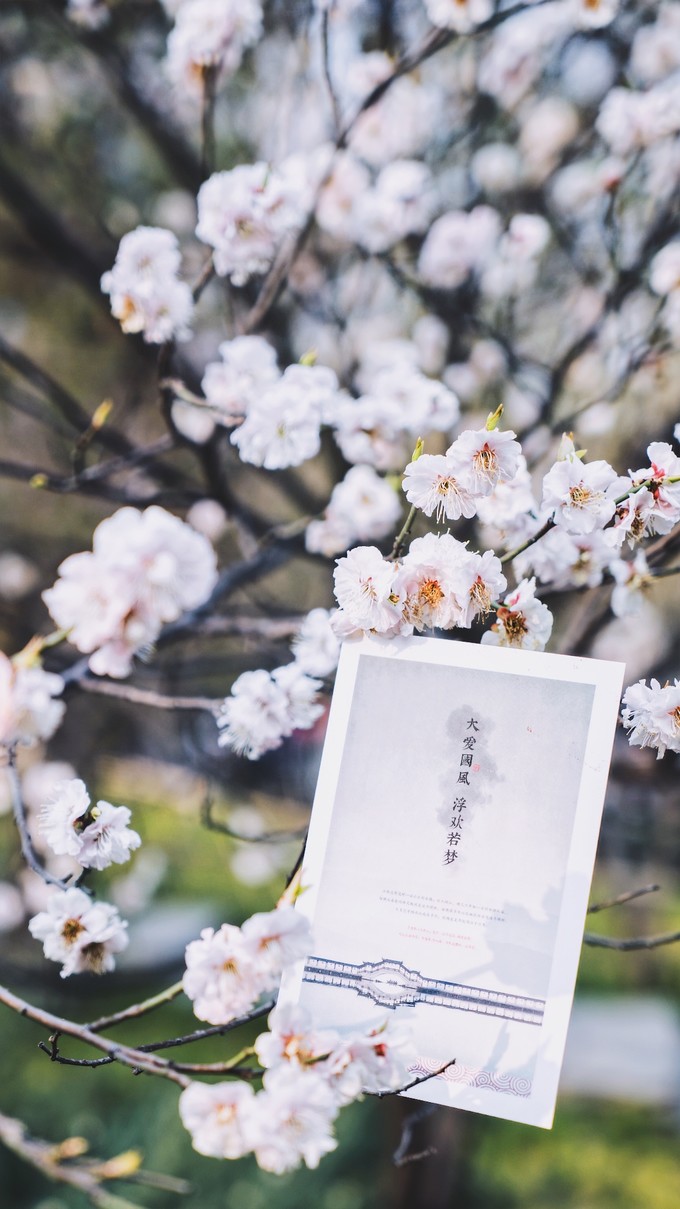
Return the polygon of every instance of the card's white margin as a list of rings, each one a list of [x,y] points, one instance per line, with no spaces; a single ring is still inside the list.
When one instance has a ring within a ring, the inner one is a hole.
[[[329,834],[359,662],[362,657],[395,659],[594,685],[594,695],[556,936],[539,1052],[530,1096],[521,1098],[447,1081],[434,1099],[435,1079],[405,1093],[410,1097],[497,1116],[549,1129],[552,1125],[559,1079],[583,937],[584,926],[625,669],[622,663],[429,638],[388,639],[367,638],[343,642],[335,684],[302,869],[303,892],[295,904],[312,926]],[[303,963],[284,976],[278,1003],[297,1002],[301,991]]]

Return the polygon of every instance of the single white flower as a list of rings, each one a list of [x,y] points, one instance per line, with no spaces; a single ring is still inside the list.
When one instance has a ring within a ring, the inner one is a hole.
[[[429,18],[435,26],[452,29],[458,33],[467,33],[472,31],[480,24],[486,21],[493,15],[494,7],[492,0],[424,0],[426,10]]]
[[[521,448],[515,437],[515,433],[510,430],[503,431],[496,429],[492,431],[482,430],[467,430],[460,434],[447,451],[447,457],[455,459],[460,472],[468,476],[472,491],[479,495],[488,495],[499,483],[513,480],[520,466]]]
[[[290,1062],[302,1066],[318,1063],[319,1059],[328,1056],[340,1042],[339,1034],[335,1031],[314,1029],[311,1014],[299,1004],[288,1004],[275,1007],[268,1017],[269,1030],[256,1038],[254,1046],[260,1065],[267,1068]]]
[[[292,651],[296,662],[303,672],[311,676],[325,677],[331,675],[337,666],[340,650],[340,644],[331,624],[331,611],[321,608],[315,608],[308,613],[292,642]]]
[[[557,525],[574,534],[587,534],[604,527],[612,518],[616,509],[615,498],[621,485],[619,477],[608,463],[600,460],[588,463],[576,459],[557,461],[543,479],[543,507],[554,519]]]
[[[639,549],[633,561],[625,561],[620,558],[610,563],[609,569],[615,581],[615,586],[612,592],[611,609],[615,616],[620,617],[639,614],[643,608],[644,592],[653,582],[653,577],[650,572],[644,552]]]
[[[335,594],[340,607],[356,628],[368,631],[386,632],[400,622],[399,598],[395,594],[395,566],[384,559],[380,551],[375,546],[359,546],[349,551],[346,556],[338,560],[334,574]]]
[[[503,573],[500,561],[492,551],[485,551],[482,555],[468,551],[464,559],[460,561],[457,588],[457,594],[462,606],[461,613],[456,624],[467,629],[477,616],[485,617],[492,607],[494,602],[507,589],[507,581]]]
[[[256,968],[265,990],[273,989],[285,968],[308,955],[311,947],[311,934],[308,920],[291,906],[284,905],[270,912],[256,913],[244,922],[241,930],[244,944]]]
[[[475,515],[476,503],[471,484],[471,474],[462,461],[442,455],[422,454],[417,460],[409,463],[405,470],[403,488],[409,503],[419,508],[428,516],[435,515],[438,522],[443,523],[444,519],[457,520],[462,516],[469,518]]]
[[[202,382],[202,389],[216,419],[230,427],[247,415],[251,403],[256,402],[262,391],[279,379],[280,375],[277,364],[275,351],[267,341],[258,336],[240,336],[219,345],[220,361],[212,362],[206,366]]]
[[[251,948],[244,941],[241,929],[225,923],[217,932],[212,928],[203,929],[198,939],[189,943],[185,952],[186,968],[183,980],[183,989],[188,998],[192,1000],[194,1013],[198,1018],[214,1025],[225,1024],[249,1010],[265,988],[262,976],[253,959]]]
[[[179,1112],[183,1125],[191,1135],[193,1148],[201,1154],[211,1157],[225,1159],[237,1159],[248,1153],[251,1149],[248,1133],[248,1114],[251,1109],[255,1094],[251,1086],[237,1081],[208,1084],[193,1082],[181,1093],[179,1100]]]
[[[468,557],[466,547],[450,535],[430,533],[413,541],[407,554],[400,563],[395,584],[395,591],[403,602],[403,617],[408,624],[420,630],[434,627],[446,629],[459,625],[463,604],[459,594],[462,564]]]
[[[332,1128],[338,1109],[337,1102],[325,1079],[311,1068],[304,1070],[291,1064],[275,1066],[266,1072],[263,1079],[264,1090],[255,1097],[252,1124],[251,1142],[259,1166],[265,1170],[278,1174],[294,1169],[303,1161],[309,1168],[315,1168],[323,1156],[337,1147]]]
[[[245,49],[257,43],[262,30],[262,7],[258,0],[193,0],[183,0],[176,11],[176,24],[168,39],[166,72],[177,88],[201,98],[203,92],[205,72],[208,68],[217,72],[219,77],[231,75],[238,69]]]
[[[265,162],[241,166],[214,174],[200,187],[197,200],[198,214],[197,237],[214,249],[213,259],[216,271],[220,276],[228,276],[235,285],[243,285],[252,275],[265,272],[269,267],[284,236],[303,221],[304,214],[279,174]]]

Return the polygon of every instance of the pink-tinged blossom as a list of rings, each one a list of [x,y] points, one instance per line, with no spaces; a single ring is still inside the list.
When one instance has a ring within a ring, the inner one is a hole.
[[[268,1068],[287,1063],[296,1064],[303,1067],[329,1055],[340,1042],[339,1034],[331,1030],[318,1030],[314,1028],[311,1014],[299,1004],[288,1004],[275,1007],[268,1017],[269,1030],[258,1037],[254,1046],[260,1066]]]
[[[492,551],[485,551],[482,555],[468,551],[465,558],[460,564],[457,591],[461,606],[461,613],[456,624],[467,629],[476,617],[486,617],[494,603],[507,588],[507,581],[502,571],[500,560]]]
[[[324,677],[331,675],[337,666],[340,650],[340,644],[331,624],[331,611],[323,608],[315,608],[308,613],[293,640],[291,647],[297,665],[309,676]]]
[[[280,378],[274,349],[264,338],[257,336],[242,336],[222,343],[219,347],[221,360],[207,364],[202,382],[202,390],[215,418],[226,425],[231,426],[246,416],[252,402],[256,402],[261,393]]]
[[[42,595],[55,624],[68,631],[69,639],[78,650],[91,655],[89,666],[94,673],[121,678],[129,673],[135,652],[156,640],[164,623],[176,620],[183,612],[205,602],[217,579],[216,560],[211,544],[190,526],[158,506],[152,506],[142,512],[126,506],[96,527],[93,537],[93,551],[69,556],[59,567],[59,580]]]
[[[614,525],[610,532],[613,544],[621,547],[626,540],[632,547],[654,530],[656,511],[656,501],[652,492],[648,488],[643,487],[627,496],[625,500],[617,506]]]
[[[203,94],[205,74],[209,68],[219,76],[231,76],[240,65],[244,51],[259,39],[262,29],[262,6],[257,0],[184,0],[176,11],[176,24],[168,39],[166,71],[173,83],[185,93],[190,92],[200,98]]]
[[[462,285],[473,272],[479,271],[490,262],[498,243],[501,232],[500,218],[497,212],[489,206],[478,206],[469,211],[452,211],[445,214],[434,222],[428,233],[420,253],[418,268],[421,277],[426,284],[443,289],[455,289]]]
[[[345,1036],[325,1061],[319,1065],[320,1073],[325,1074],[340,1103],[345,1104],[355,1099],[364,1092],[375,1094],[382,1091],[397,1091],[409,1081],[409,1064],[415,1060],[415,1054],[412,1036],[406,1027],[390,1020],[379,1026]]]
[[[633,483],[649,482],[649,489],[654,499],[654,504],[649,514],[649,527],[651,532],[668,533],[680,519],[680,458],[675,453],[670,444],[663,442],[652,442],[647,449],[650,465],[635,472],[630,472]]]
[[[574,534],[588,534],[604,527],[613,517],[616,509],[615,498],[620,493],[621,481],[609,464],[602,460],[585,463],[576,458],[557,461],[543,478],[543,508],[553,517],[555,524]]]
[[[190,287],[178,279],[181,258],[177,237],[166,229],[141,226],[124,236],[121,240],[113,268],[101,277],[101,290],[110,295],[112,312],[125,333],[142,333],[147,343],[164,343],[173,339],[186,340],[190,334],[189,326],[194,305]]]
[[[399,597],[395,595],[395,566],[384,559],[380,551],[375,546],[359,546],[349,551],[346,556],[338,560],[334,574],[335,596],[346,618],[355,629],[385,633],[400,623]]]
[[[662,758],[666,751],[680,752],[680,682],[676,679],[673,685],[669,683],[662,687],[657,680],[651,679],[649,688],[643,679],[627,689],[623,697],[622,721],[624,726],[629,732],[629,744],[644,747],[653,747],[657,749],[657,759]]]
[[[499,482],[490,494],[476,499],[476,510],[480,521],[496,531],[500,540],[510,547],[518,545],[535,532],[538,506],[533,494],[531,480],[524,457],[520,455],[517,473],[512,479]],[[494,541],[488,541],[488,545],[496,545]]]
[[[216,271],[220,276],[228,276],[235,285],[243,285],[252,275],[265,272],[272,262],[283,237],[303,220],[304,215],[282,177],[266,163],[260,162],[249,165],[240,165],[230,170],[213,174],[200,188],[197,200],[198,212],[197,237],[214,249],[213,259]]]
[[[105,902],[95,902],[84,892],[76,888],[55,892],[49,900],[46,911],[40,912],[29,921],[28,928],[34,938],[43,942],[45,958],[63,963],[61,978],[87,971],[99,974],[109,972],[115,967],[115,955],[128,945],[127,924],[121,920],[115,907]]]
[[[4,653],[0,652],[0,747],[20,743],[27,746],[50,738],[60,724],[65,711],[64,703],[56,699],[63,692],[64,682],[60,676],[45,672],[40,666],[26,667],[16,666]]]
[[[132,851],[140,846],[141,840],[138,834],[128,827],[132,812],[126,807],[115,807],[102,799],[93,806],[85,786],[80,779],[59,782],[55,787],[50,799],[41,809],[39,827],[48,845],[55,854],[73,856],[83,867],[101,870],[114,863],[120,864],[128,860]]]
[[[463,463],[452,457],[424,454],[407,466],[404,475],[403,489],[409,503],[419,508],[428,516],[435,515],[438,522],[443,523],[444,519],[457,520],[462,516],[470,518],[476,513],[476,501],[471,486],[471,475]]]
[[[424,0],[425,7],[428,17],[435,26],[451,29],[458,33],[467,33],[472,31],[479,25],[486,21],[493,15],[494,7],[492,0]]]
[[[354,124],[350,138],[350,150],[371,166],[378,167],[399,159],[419,156],[432,140],[442,103],[442,90],[427,83],[413,73],[396,80],[382,98],[359,114]],[[348,91],[352,93],[352,106],[361,104],[374,86],[393,71],[393,62],[386,53],[377,51],[362,55],[349,64],[345,79]]]
[[[419,630],[436,627],[446,629],[458,625],[462,614],[463,604],[459,591],[461,580],[461,567],[469,556],[465,545],[450,535],[430,533],[413,541],[406,556],[400,564],[395,586],[395,590],[403,602],[403,614],[405,622]]]
[[[304,1070],[289,1064],[276,1066],[265,1073],[263,1080],[264,1089],[256,1096],[251,1124],[252,1130],[251,1139],[258,1165],[265,1170],[278,1174],[295,1169],[302,1161],[310,1168],[317,1167],[322,1157],[337,1147],[332,1128],[338,1109],[337,1102],[325,1079],[312,1069]]]
[[[520,464],[521,448],[512,430],[491,430],[465,430],[447,450],[447,457],[455,459],[462,473],[469,477],[471,489],[474,493],[482,496],[490,494],[497,484],[510,481],[516,476]]]
[[[248,1011],[264,990],[263,981],[250,947],[245,943],[241,929],[225,922],[217,932],[212,928],[203,929],[198,939],[189,943],[185,952],[186,969],[183,981],[184,992],[192,1002],[195,1017],[214,1025],[225,1024]]]
[[[242,673],[233,684],[230,696],[225,699],[217,716],[217,725],[220,731],[218,742],[220,746],[228,746],[238,754],[252,760],[258,759],[267,751],[276,749],[295,729],[309,729],[323,712],[323,706],[316,700],[321,683],[306,675],[296,662],[269,673],[262,669]]]
[[[233,1081],[209,1085],[193,1081],[182,1093],[179,1099],[179,1112],[183,1125],[191,1135],[193,1148],[201,1154],[220,1159],[238,1159],[251,1151],[248,1121],[255,1095],[252,1087],[241,1082]]]
[[[389,397],[376,394],[366,394],[355,400],[348,400],[339,406],[334,425],[334,437],[344,457],[350,462],[373,465],[377,470],[387,471],[400,469],[408,456],[409,442],[404,429],[401,410],[397,402]]]
[[[489,631],[484,634],[481,640],[483,644],[543,651],[551,635],[553,623],[553,617],[546,605],[535,597],[535,578],[522,580],[516,589],[507,596],[496,612],[496,621]]]
[[[357,198],[363,196],[371,187],[371,178],[368,169],[348,151],[340,151],[335,158],[331,175],[321,191],[316,211],[316,220],[321,228],[336,238],[353,242],[356,234],[355,205]]]

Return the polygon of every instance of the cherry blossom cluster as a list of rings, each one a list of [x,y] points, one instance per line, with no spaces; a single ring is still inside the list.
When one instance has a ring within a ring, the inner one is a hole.
[[[190,337],[189,324],[193,315],[194,304],[190,287],[178,278],[181,256],[177,237],[171,232],[161,228],[141,226],[122,237],[113,268],[101,277],[101,290],[110,296],[112,313],[119,321],[125,333],[142,333],[146,342],[162,344],[173,339],[184,340]]]
[[[262,31],[262,5],[258,0],[188,0],[163,0],[165,8],[176,20],[168,39],[165,67],[169,77],[178,90],[201,98],[205,87],[207,71],[212,71],[217,77],[216,82],[234,73],[240,65],[245,50],[257,43]]]
[[[257,760],[266,752],[278,748],[295,730],[309,729],[324,712],[324,708],[317,698],[322,683],[306,673],[298,662],[294,661],[271,672],[261,669],[242,673],[233,684],[230,696],[225,699],[217,716],[219,732],[218,743],[251,760]]]
[[[332,1126],[341,1108],[365,1093],[396,1090],[405,1085],[413,1055],[410,1039],[404,1027],[386,1022],[367,1030],[348,1033],[315,1029],[311,1017],[302,1007],[280,1006],[269,1016],[269,1031],[257,1038],[254,1047],[259,1061],[265,1070],[261,1092],[245,1084],[223,1083],[210,1087],[195,1082],[181,1094],[179,1107],[182,1121],[191,1134],[193,1145],[200,1153],[220,1158],[237,1158],[253,1151],[260,1168],[280,1175],[304,1162],[311,1169],[337,1145]]]
[[[276,989],[283,971],[309,953],[311,942],[309,924],[305,917],[292,907],[284,905],[274,910],[253,915],[240,927],[225,923],[216,931],[212,928],[203,929],[199,938],[188,945],[186,951],[186,970],[183,981],[184,992],[191,1001],[196,1018],[217,1025],[226,1024],[249,1010],[265,992]]]
[[[74,887],[55,891],[48,901],[47,907],[29,921],[28,927],[32,936],[43,943],[44,954],[47,959],[62,963],[61,977],[65,978],[75,973],[90,972],[100,974],[112,971],[115,966],[115,956],[126,948],[128,943],[127,925],[120,917],[115,907],[105,902],[96,902],[84,891]]]
[[[93,533],[93,550],[69,556],[59,567],[59,580],[42,595],[55,624],[68,633],[69,641],[79,650],[90,655],[89,667],[96,674],[123,678],[130,672],[134,655],[155,642],[164,624],[175,620],[185,611],[205,602],[217,580],[215,553],[209,541],[184,522],[159,506],[152,506],[141,512],[126,506],[99,524]]]
[[[217,274],[228,277],[236,285],[243,285],[251,276],[265,272],[269,267],[285,235],[300,225],[305,217],[299,190],[274,168],[264,162],[256,162],[213,174],[200,188],[197,200],[198,212],[197,237],[213,249],[213,262]]]
[[[11,748],[17,743],[28,745],[49,739],[59,726],[65,711],[64,703],[58,699],[63,691],[64,684],[61,676],[46,672],[37,663],[25,666],[18,660],[13,661],[0,651],[0,747]]]

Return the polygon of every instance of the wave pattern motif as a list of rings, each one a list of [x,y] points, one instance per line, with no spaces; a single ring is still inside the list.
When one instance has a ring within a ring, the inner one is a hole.
[[[482,1088],[502,1093],[526,1098],[531,1094],[532,1086],[531,1080],[523,1075],[505,1074],[456,1063],[437,1076],[433,1075],[442,1065],[441,1060],[431,1059],[420,1056],[409,1068],[409,1073],[414,1077],[426,1076],[430,1074],[437,1078],[472,1087]]]

